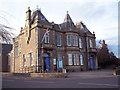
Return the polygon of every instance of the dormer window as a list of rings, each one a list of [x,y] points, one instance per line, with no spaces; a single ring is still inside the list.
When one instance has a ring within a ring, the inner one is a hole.
[[[41,20],[45,21],[45,19],[42,15],[41,18]]]

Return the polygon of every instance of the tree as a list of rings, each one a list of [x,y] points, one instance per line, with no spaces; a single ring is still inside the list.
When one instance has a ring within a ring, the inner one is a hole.
[[[12,30],[15,30],[13,28],[6,26],[2,24],[0,24],[0,33],[1,41],[4,41],[8,43],[9,42],[10,42],[14,34],[13,35]]]
[[[114,66],[112,65],[117,66],[120,64],[120,63],[118,59],[118,57],[117,59],[113,52],[110,52],[109,54],[109,48],[108,50],[107,43],[106,45],[104,39],[103,41],[102,48],[100,49],[98,49],[97,57],[98,59],[98,65],[102,68],[106,68],[108,66]]]
[[[5,24],[1,24],[3,23],[1,21],[0,23],[0,43],[6,42],[7,43],[11,42],[11,40],[14,36],[13,31],[14,29]],[[9,24],[8,20],[4,17],[8,15],[13,17],[14,16],[9,13],[1,9],[0,8],[1,13],[0,14],[0,19],[3,19],[0,21],[4,20],[5,22]],[[5,14],[2,14],[3,13]]]

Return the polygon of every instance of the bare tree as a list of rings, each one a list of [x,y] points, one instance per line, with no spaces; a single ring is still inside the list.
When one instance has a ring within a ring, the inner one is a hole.
[[[4,41],[8,43],[9,42],[11,42],[11,40],[13,37],[14,36],[13,31],[14,29],[5,25],[1,24],[0,25],[0,38],[2,43]]]

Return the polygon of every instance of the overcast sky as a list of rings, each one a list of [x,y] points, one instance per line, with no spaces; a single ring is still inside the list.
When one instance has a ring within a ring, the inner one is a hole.
[[[66,14],[67,10],[75,24],[77,22],[83,21],[91,32],[93,32],[94,31],[96,35],[96,40],[104,39],[109,46],[110,50],[114,52],[117,57],[118,51],[118,0],[33,0],[0,0],[0,23],[12,27],[16,29],[16,34],[19,34],[21,26],[22,27],[24,27],[25,23],[26,13],[27,7],[31,6],[30,7],[33,12],[37,7],[37,6],[42,9],[41,10],[45,17],[51,22],[53,21],[58,24],[63,22]]]

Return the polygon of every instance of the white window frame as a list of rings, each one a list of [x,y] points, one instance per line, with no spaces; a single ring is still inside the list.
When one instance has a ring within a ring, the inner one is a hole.
[[[75,45],[78,46],[78,37],[79,36],[75,35]]]
[[[76,58],[77,62],[76,60],[78,66],[79,64],[79,56],[80,55],[76,54]]]
[[[77,65],[76,58],[76,54],[74,53],[73,55],[74,65]]]
[[[83,39],[79,38],[79,48],[82,48],[82,40]]]
[[[68,34],[67,36],[67,46],[71,46],[71,35]],[[69,35],[70,37],[69,39],[68,37]],[[69,42],[70,40],[70,44]]]
[[[74,65],[79,65],[79,55],[76,53],[73,54]]]
[[[75,46],[75,35],[72,35],[72,45]]]
[[[68,56],[68,65],[73,65],[72,58],[72,53],[69,53]]]
[[[80,55],[80,65],[84,65],[83,59],[83,55],[81,53]]]
[[[45,31],[44,42],[46,44],[50,43],[49,42],[49,33],[46,33]],[[48,40],[47,41],[47,39],[48,39]]]
[[[90,41],[90,48],[93,48],[93,44],[91,38]]]

